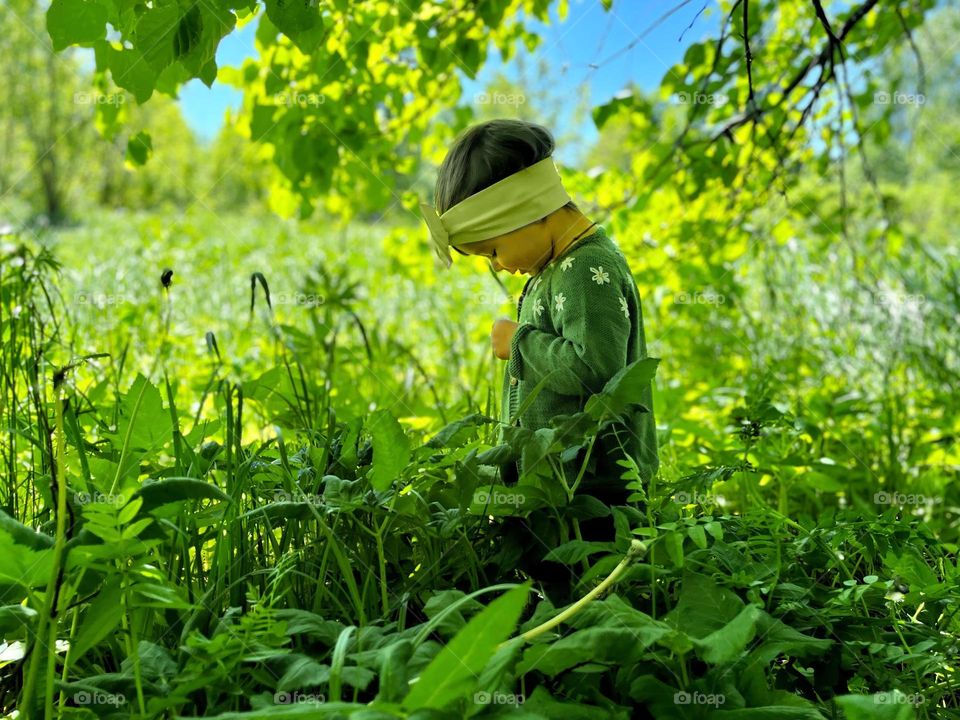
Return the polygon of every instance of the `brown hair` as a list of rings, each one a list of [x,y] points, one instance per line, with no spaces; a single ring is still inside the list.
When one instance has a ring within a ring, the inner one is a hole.
[[[442,214],[458,203],[489,186],[552,155],[555,147],[554,138],[546,128],[537,124],[518,119],[498,118],[471,126],[458,135],[439,168],[434,201],[437,213]],[[580,210],[571,199],[564,207]]]

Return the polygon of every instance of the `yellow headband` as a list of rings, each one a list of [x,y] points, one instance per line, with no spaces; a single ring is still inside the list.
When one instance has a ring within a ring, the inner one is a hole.
[[[507,177],[470,196],[440,215],[432,205],[421,202],[420,206],[437,256],[447,269],[453,264],[449,248],[487,240],[527,225],[546,216],[571,200],[563,186],[559,173],[552,157],[548,157]]]

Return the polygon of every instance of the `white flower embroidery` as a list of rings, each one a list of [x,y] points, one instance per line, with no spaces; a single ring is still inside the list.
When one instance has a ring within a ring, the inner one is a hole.
[[[597,267],[591,267],[590,269],[594,274],[592,279],[600,285],[610,282],[609,278],[609,274],[603,270],[602,265]]]
[[[625,317],[629,318],[628,304],[625,298],[621,296],[619,299],[620,305]]]
[[[563,272],[567,271],[575,258],[573,257],[567,257],[560,263],[560,267]]]
[[[557,312],[561,312],[563,309],[564,303],[566,299],[563,293],[558,293],[555,297],[555,308]]]
[[[536,289],[539,285],[542,279],[542,278],[539,274],[534,280],[532,286],[531,285],[531,290],[536,290]]]
[[[540,315],[544,309],[540,298],[539,297],[535,299],[533,307],[533,314],[535,318],[539,318]]]

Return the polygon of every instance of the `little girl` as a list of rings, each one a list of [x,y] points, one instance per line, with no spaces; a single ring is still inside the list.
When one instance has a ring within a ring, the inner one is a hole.
[[[495,357],[506,361],[501,418],[505,426],[514,422],[531,429],[549,427],[551,417],[583,411],[586,400],[626,365],[647,356],[640,299],[631,271],[621,251],[601,227],[583,214],[565,191],[552,157],[554,142],[550,132],[540,125],[516,119],[496,119],[467,128],[456,140],[439,168],[434,207],[421,203],[436,254],[445,266],[451,265],[450,247],[462,254],[489,257],[494,270],[531,275],[518,300],[517,319],[497,318],[492,325],[491,340]],[[596,441],[587,470],[577,492],[592,495],[607,504],[626,504],[625,468],[615,463],[625,450],[635,459],[645,484],[659,470],[651,387],[647,386],[635,401],[643,406]],[[514,550],[514,558],[503,558],[505,567],[515,560],[532,576],[556,580],[554,596],[560,598],[559,586],[569,589],[571,570],[565,566],[541,561],[557,535],[547,513],[533,513],[527,518],[530,527],[519,518],[509,518],[504,529],[517,535],[516,542],[503,542],[504,550]],[[613,541],[613,523],[609,516],[580,523],[582,538]],[[570,484],[579,470],[585,453],[563,467]],[[517,414],[528,395],[543,380],[543,388],[517,418]],[[528,468],[514,468],[521,476]]]

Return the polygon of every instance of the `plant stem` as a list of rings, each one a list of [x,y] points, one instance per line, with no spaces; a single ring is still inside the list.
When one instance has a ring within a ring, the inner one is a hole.
[[[613,584],[629,565],[646,554],[647,548],[646,544],[638,540],[632,540],[631,545],[624,558],[603,581],[586,595],[551,619],[532,629],[501,643],[498,649],[503,647],[518,638],[528,642],[555,627],[576,614],[584,607]]]

